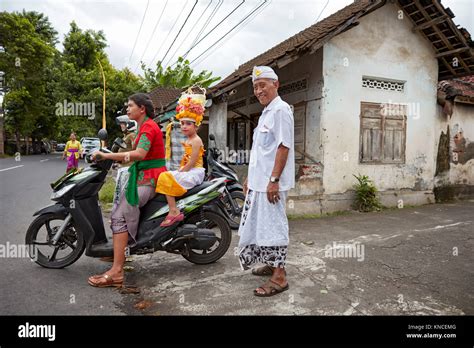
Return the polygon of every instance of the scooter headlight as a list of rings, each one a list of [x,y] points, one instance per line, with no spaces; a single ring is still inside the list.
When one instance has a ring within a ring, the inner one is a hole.
[[[71,184],[64,187],[57,191],[54,191],[51,195],[50,199],[53,200],[55,200],[61,197],[66,193],[72,189],[77,184]]]

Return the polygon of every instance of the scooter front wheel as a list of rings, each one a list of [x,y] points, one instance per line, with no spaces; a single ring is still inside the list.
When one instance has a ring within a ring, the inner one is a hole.
[[[240,221],[245,201],[245,194],[241,191],[233,191],[228,194],[223,196],[223,202],[228,213],[232,220],[238,225],[240,225]],[[232,200],[233,202],[229,201]],[[230,199],[229,197],[230,194]]]
[[[212,247],[207,250],[197,250],[191,249],[188,256],[183,254],[184,259],[196,264],[209,264],[215,262],[225,255],[230,245],[232,237],[232,232],[227,220],[214,212],[206,211],[207,212],[198,213],[190,216],[185,223],[194,224],[204,220],[207,221],[206,228],[211,229],[217,237],[217,241]]]
[[[58,213],[49,213],[37,217],[30,225],[26,234],[25,242],[28,247],[30,258],[43,267],[47,268],[58,269],[66,267],[78,260],[85,250],[85,241],[82,234],[74,228],[73,221],[69,221],[56,245],[52,245],[52,240],[55,234],[65,222],[66,215]]]

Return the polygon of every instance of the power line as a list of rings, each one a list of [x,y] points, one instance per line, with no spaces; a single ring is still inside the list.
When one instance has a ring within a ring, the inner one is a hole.
[[[198,16],[197,15],[197,19],[195,22],[191,27],[189,31],[184,37],[180,44],[181,45],[178,45],[176,49],[170,57],[167,63],[169,63],[173,58],[176,54],[179,49],[183,44],[187,37],[189,37],[189,36],[194,28],[198,23],[202,17],[203,17],[207,10],[210,6],[212,2],[212,0],[211,0],[205,8],[203,12]],[[163,65],[166,66],[167,64]]]
[[[180,34],[182,30],[186,24],[190,16],[194,10],[198,2],[198,0],[195,0],[195,2],[191,10],[187,16],[183,24],[172,42],[166,53],[161,61],[164,61],[169,52],[174,44],[176,40]]]
[[[230,35],[223,41],[213,49],[210,51],[204,56],[198,60],[195,61],[192,65],[196,66],[204,61],[229,40],[233,37],[239,32],[250,22],[257,16],[267,8],[270,4],[272,0],[268,0],[270,1],[263,7],[258,11],[257,11],[242,24],[240,28],[238,28],[235,32]]]
[[[206,29],[210,22],[216,14],[222,5],[223,4],[223,0],[219,0],[216,6],[213,10],[201,29],[200,30],[193,41],[189,47],[192,47],[199,39],[204,30]],[[185,57],[186,57],[186,55],[182,56]]]
[[[203,52],[197,57],[190,62],[190,64],[197,60],[223,39],[237,27],[248,18],[256,11],[260,8],[266,3],[267,3],[267,0],[263,0],[265,1],[259,5],[255,8],[250,11],[244,18],[227,32],[218,40],[215,42],[207,49]]]
[[[221,24],[229,17],[241,6],[245,3],[245,0],[244,0],[237,6],[226,16],[215,26],[203,37],[192,46],[186,53],[186,55],[188,54],[190,50],[191,50],[201,42],[209,35]]]
[[[170,34],[174,28],[180,17],[180,13],[183,11],[187,4],[189,0],[186,0],[186,1],[182,9],[178,13],[178,15],[170,30],[169,30],[167,35],[164,41],[162,41],[162,43],[151,61],[151,65],[153,65],[153,63],[161,50],[164,44],[167,40]]]
[[[263,7],[258,11],[257,11],[244,22],[235,32],[230,35],[223,41],[213,49],[210,51],[204,56],[198,60],[194,60],[196,61],[191,65],[195,66],[203,62],[204,61],[229,40],[233,37],[239,32],[250,22],[257,16],[265,10],[270,4],[272,0],[268,0],[270,1]]]
[[[139,30],[136,37],[135,42],[133,46],[132,51],[129,58],[129,62],[131,62],[131,59],[133,55],[134,51],[135,48],[138,40],[139,35],[141,31],[142,27],[147,11],[150,1],[151,0],[148,0],[147,3],[142,19],[139,29]]]
[[[195,47],[201,42],[210,34],[221,24],[229,17],[241,6],[245,3],[245,0],[244,0],[236,7],[226,16],[215,26],[204,36],[187,51],[184,55],[185,56]]]
[[[195,66],[201,63],[207,59],[213,53],[224,44],[239,32],[249,23],[257,16],[265,10],[270,4],[272,0],[268,0],[270,1],[263,7],[258,11],[257,11],[251,16],[233,33],[211,51],[210,51],[204,56],[198,60],[195,60],[195,63],[192,64]]]
[[[166,2],[157,21],[150,37],[140,58],[134,71],[136,71],[140,64],[148,48],[158,26],[160,22],[166,8],[169,0],[166,0]]]
[[[329,2],[329,0],[327,0],[326,4],[325,5],[318,16],[315,22],[316,23],[317,23],[320,17],[327,6]]]

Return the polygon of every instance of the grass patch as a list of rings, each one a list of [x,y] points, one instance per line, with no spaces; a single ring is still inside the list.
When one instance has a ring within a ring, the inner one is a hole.
[[[9,158],[14,157],[12,155],[4,154],[0,154],[0,159],[5,158]]]
[[[398,206],[394,206],[390,207],[386,206],[382,206],[381,209],[383,211],[400,210],[410,208],[418,208],[421,206],[413,205],[404,205],[403,208],[398,208]]]
[[[100,202],[104,207],[106,209],[108,204],[112,205],[113,201],[114,194],[115,188],[115,180],[111,177],[107,177],[105,182],[100,191],[99,192],[99,198]]]
[[[290,220],[311,219],[315,219],[329,217],[345,215],[350,214],[353,212],[349,210],[345,210],[347,211],[337,211],[328,213],[320,214],[288,214],[288,219]]]

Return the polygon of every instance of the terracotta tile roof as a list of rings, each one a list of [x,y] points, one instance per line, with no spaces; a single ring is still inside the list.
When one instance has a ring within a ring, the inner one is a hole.
[[[278,59],[290,53],[297,53],[307,50],[312,46],[319,43],[321,47],[323,39],[335,30],[357,14],[365,11],[381,2],[377,0],[358,0],[311,26],[305,29],[263,53],[243,64],[235,71],[211,89],[213,92],[226,87],[235,82],[250,75],[254,66],[266,65],[271,66]]]
[[[459,78],[459,80],[473,84],[474,84],[474,74],[472,75]]]
[[[148,93],[152,101],[156,111],[160,112],[169,104],[174,101],[181,95],[182,89],[173,88],[165,87],[157,87]]]
[[[448,8],[443,6],[440,0],[397,0],[397,4],[411,21],[413,25],[413,31],[419,33],[430,42],[435,52],[435,56],[438,60],[438,72],[439,80],[451,79],[474,74],[474,44],[469,33],[466,29],[458,27],[452,19],[456,15]]]
[[[473,75],[447,80],[440,81],[438,84],[438,91],[444,93],[445,99],[453,99],[456,97],[465,97],[474,99],[474,75]]]
[[[351,4],[291,37],[263,53],[243,64],[236,70],[216,85],[210,90],[213,94],[242,79],[248,78],[254,65],[262,65],[275,66],[277,60],[285,56],[317,49],[322,46],[327,40],[345,30],[349,29],[357,19],[384,5],[386,0],[356,0]],[[413,12],[409,17],[412,22],[417,21],[417,25],[426,24],[425,29],[421,30],[423,37],[432,30],[440,30],[436,26],[440,26],[442,31],[449,27],[451,37],[454,37],[451,48],[461,49],[465,51],[445,55],[447,48],[438,43],[434,44],[433,40],[439,41],[438,37],[430,36],[429,41],[433,44],[435,51],[443,55],[438,58],[440,69],[440,78],[449,78],[455,76],[460,76],[472,73],[474,65],[474,58],[469,46],[473,44],[467,31],[463,28],[456,28],[451,19],[454,15],[449,8],[444,8],[439,0],[425,0],[419,2],[423,9]],[[396,4],[406,13],[418,4],[410,0],[397,0]],[[453,55],[461,59],[460,69],[445,68],[446,60]],[[416,17],[420,11],[425,13],[430,18]],[[443,17],[434,24],[433,18],[437,19]],[[424,6],[428,6],[431,12],[427,11]]]

